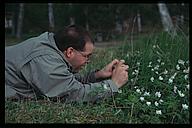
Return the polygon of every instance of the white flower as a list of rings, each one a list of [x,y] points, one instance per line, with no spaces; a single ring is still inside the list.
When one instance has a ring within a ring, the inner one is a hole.
[[[155,95],[155,96],[160,97],[161,97],[161,93],[160,92],[156,92]]]
[[[122,89],[121,91],[119,88],[118,93],[122,93]]]
[[[138,62],[135,64],[139,66],[140,64],[140,62]]]
[[[159,76],[159,80],[163,80],[163,77],[161,76]]]
[[[133,75],[137,74],[133,71],[132,74]]]
[[[164,70],[163,74],[167,74],[168,72],[165,68],[165,72]]]
[[[186,85],[187,89],[189,89],[189,85],[190,84]]]
[[[174,86],[174,93],[176,93],[177,88],[178,87]]]
[[[188,75],[187,73],[184,77],[185,81],[186,80],[188,79]]]
[[[156,110],[156,114],[161,115],[162,114],[161,110]]]
[[[131,83],[132,82],[135,80],[131,79]]]
[[[140,97],[140,100],[143,101],[144,101],[144,97]]]
[[[136,89],[136,92],[141,94],[141,93],[140,89]]]
[[[158,74],[159,74],[157,70],[155,73]]]
[[[188,69],[183,70],[183,73],[189,73],[189,66]]]
[[[149,92],[145,92],[144,95],[145,96],[150,96],[150,93]]]
[[[161,98],[159,101],[159,103],[163,103],[164,102]]]
[[[151,70],[152,71],[154,71],[153,67]]]
[[[150,65],[153,63],[150,61],[149,64]]]
[[[146,103],[149,107],[151,104],[151,102],[146,102]]]
[[[172,80],[175,79],[176,74],[177,75],[176,71],[172,77],[171,75],[171,78]]]
[[[155,106],[158,106],[159,104],[156,100],[155,102]]]
[[[153,48],[156,48],[156,45],[153,45]]]
[[[180,67],[177,63],[176,68],[178,70],[180,70]]]
[[[141,89],[141,91],[144,91],[145,90],[143,86]]]
[[[136,71],[134,72],[138,74],[139,71],[138,70],[134,70]]]
[[[164,65],[166,63],[162,62],[161,61],[161,65]]]
[[[153,83],[154,81],[154,77],[151,77],[150,79]]]
[[[170,80],[171,78],[172,80],[175,79],[175,76],[171,76]]]
[[[135,89],[139,87],[137,86],[134,87]]]
[[[183,97],[186,96],[182,93],[181,92],[179,89],[178,92],[180,97]]]
[[[177,72],[175,72],[173,76],[174,76],[174,79],[177,74]]]
[[[182,104],[182,108],[185,110],[189,109],[188,108],[188,105],[184,104]]]
[[[160,63],[161,61],[161,59],[156,60]]]
[[[180,64],[184,65],[185,62],[183,60],[179,59],[178,62]]]
[[[159,65],[157,65],[153,68],[156,70],[158,70],[159,69]]]
[[[182,92],[180,95],[180,97],[184,97],[185,96]]]
[[[173,79],[171,78],[169,78],[168,83],[171,84],[173,83]]]

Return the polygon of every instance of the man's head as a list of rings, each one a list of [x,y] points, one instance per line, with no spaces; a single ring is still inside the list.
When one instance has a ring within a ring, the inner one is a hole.
[[[57,32],[54,36],[56,44],[59,50],[60,50],[64,53],[65,57],[67,60],[72,66],[74,70],[78,71],[89,62],[89,58],[91,55],[93,51],[94,47],[94,42],[89,33],[81,27],[78,27],[74,25],[67,27]]]

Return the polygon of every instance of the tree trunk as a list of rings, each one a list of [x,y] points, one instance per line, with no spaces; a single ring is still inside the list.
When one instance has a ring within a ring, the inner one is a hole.
[[[75,20],[73,16],[71,16],[70,19],[70,25],[74,25],[75,24]]]
[[[182,13],[180,17],[180,23],[182,29],[184,25],[184,14]],[[183,6],[185,6],[183,2],[181,5],[182,6],[182,10],[180,11],[184,12],[182,11],[185,7]]]
[[[75,19],[72,13],[70,17],[69,19],[70,23],[70,25],[75,25]],[[70,11],[72,12],[73,8],[73,4],[71,3],[69,3]]]
[[[24,11],[24,5],[25,4],[21,3],[19,5],[19,13],[18,20],[17,31],[16,36],[18,39],[21,38],[22,30],[23,23]]]
[[[88,16],[88,6],[86,6],[84,10],[84,12],[86,20],[86,30],[89,31],[89,27]]]
[[[166,6],[167,5],[163,3],[159,3],[158,5],[160,14],[161,16],[162,23],[165,31],[166,31],[171,34],[176,34],[176,32],[173,24],[170,16],[168,10]]]
[[[138,30],[139,34],[142,30],[141,25],[141,19],[139,11],[137,13],[137,18]]]
[[[53,8],[53,4],[52,3],[48,3],[48,10],[49,24],[49,29],[50,31],[54,31],[54,21]]]
[[[116,16],[116,23],[115,21],[116,25],[116,28],[115,28],[118,33],[122,33],[122,25],[120,19],[120,15],[119,17],[120,11],[118,7],[116,10],[115,18]]]

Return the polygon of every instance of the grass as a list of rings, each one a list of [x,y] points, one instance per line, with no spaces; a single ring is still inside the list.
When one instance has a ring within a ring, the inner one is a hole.
[[[136,41],[123,40],[123,44],[117,47],[102,49],[96,49],[91,63],[85,67],[85,69],[81,72],[82,74],[92,69],[101,68],[116,58],[124,59],[129,66],[129,82],[121,88],[122,93],[120,93],[111,98],[102,101],[96,104],[87,103],[87,104],[80,103],[68,104],[57,102],[53,102],[45,100],[41,101],[22,101],[18,102],[8,101],[5,102],[5,122],[8,123],[129,123],[133,124],[148,123],[156,123],[160,124],[165,123],[178,124],[180,123],[185,124],[189,124],[189,49],[189,41],[188,37],[178,33],[178,36],[172,37],[166,33],[159,33],[157,34],[150,35],[141,38]]]

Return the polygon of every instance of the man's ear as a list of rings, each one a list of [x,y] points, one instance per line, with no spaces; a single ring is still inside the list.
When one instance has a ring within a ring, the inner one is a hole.
[[[64,51],[67,58],[72,58],[70,57],[74,56],[74,49],[71,47],[69,47],[69,49],[68,47],[66,51]]]

